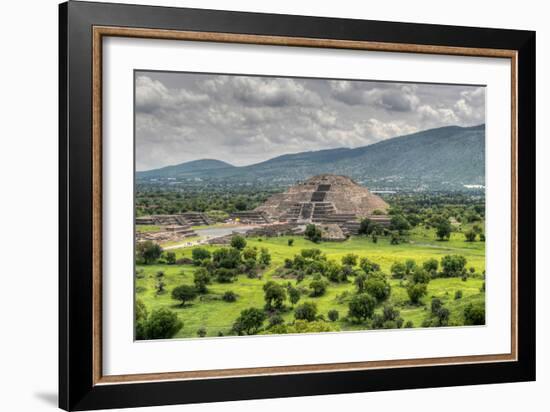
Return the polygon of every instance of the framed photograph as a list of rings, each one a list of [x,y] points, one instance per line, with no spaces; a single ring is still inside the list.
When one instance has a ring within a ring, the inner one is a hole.
[[[68,411],[522,381],[535,380],[535,32],[525,31],[81,2],[60,4],[60,407]]]

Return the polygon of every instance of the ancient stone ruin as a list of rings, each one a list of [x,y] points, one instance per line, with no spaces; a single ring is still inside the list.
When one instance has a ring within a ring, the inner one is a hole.
[[[159,215],[136,217],[136,225],[152,225],[161,227],[159,231],[145,232],[136,231],[136,237],[137,241],[144,241],[149,240],[159,242],[177,241],[189,237],[196,236],[196,232],[192,228],[192,226],[208,225],[212,223],[205,214],[197,212],[184,212],[186,213],[167,215]]]
[[[385,201],[348,177],[336,175],[325,174],[316,176],[290,187],[287,191],[273,195],[253,211],[266,215],[269,220],[303,225],[311,223],[322,225],[338,225],[345,235],[357,233],[361,219],[367,217],[382,225],[389,225],[389,219],[386,213],[389,207]]]

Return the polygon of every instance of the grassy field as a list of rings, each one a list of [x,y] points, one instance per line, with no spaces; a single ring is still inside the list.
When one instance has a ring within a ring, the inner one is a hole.
[[[235,282],[228,284],[212,283],[209,287],[209,293],[199,297],[183,308],[171,298],[170,293],[173,288],[182,284],[193,284],[193,274],[196,269],[193,265],[137,265],[139,273],[136,280],[136,297],[142,301],[149,310],[160,307],[166,307],[176,312],[185,325],[176,336],[180,338],[196,337],[198,328],[205,327],[208,336],[217,336],[219,332],[227,334],[242,310],[251,307],[263,308],[264,302],[263,284],[270,279],[286,284],[289,280],[277,278],[274,274],[276,268],[282,266],[285,258],[291,258],[305,248],[320,248],[330,259],[340,261],[341,257],[352,252],[362,257],[367,257],[381,266],[382,271],[389,274],[393,262],[413,259],[419,264],[430,258],[439,259],[448,254],[460,254],[467,258],[467,268],[474,267],[476,273],[465,281],[459,278],[440,278],[431,280],[428,287],[428,293],[422,300],[423,305],[411,306],[405,288],[400,280],[390,279],[392,289],[389,302],[397,307],[405,321],[411,320],[415,327],[420,327],[423,320],[430,315],[429,307],[432,297],[439,297],[451,312],[450,323],[461,324],[463,306],[471,302],[485,301],[485,294],[479,291],[484,282],[482,275],[485,268],[485,244],[481,242],[465,242],[463,233],[453,233],[449,241],[436,241],[433,232],[425,229],[414,229],[407,244],[390,245],[388,239],[381,238],[374,244],[369,238],[353,237],[344,242],[326,242],[315,244],[300,237],[294,237],[294,246],[288,246],[288,237],[268,238],[247,238],[248,246],[266,247],[272,256],[272,262],[260,279],[250,279],[240,274]],[[338,309],[341,318],[347,314],[348,308],[346,299],[341,296],[345,291],[354,292],[353,282],[345,283],[330,283],[324,296],[313,298],[303,294],[299,304],[310,300],[317,304],[318,312],[326,317],[329,310]],[[155,289],[155,274],[159,271],[165,272],[166,293],[157,296]],[[238,295],[237,302],[229,303],[221,300],[221,295],[229,289]],[[364,329],[364,326],[351,324],[341,319],[335,323],[343,330]],[[193,247],[172,250],[179,257],[190,257]],[[287,322],[293,320],[293,311],[289,310],[282,315]],[[464,294],[461,299],[455,300],[455,293],[459,289]],[[307,277],[300,285],[306,287],[311,282],[311,277]],[[217,246],[202,246],[214,251]]]

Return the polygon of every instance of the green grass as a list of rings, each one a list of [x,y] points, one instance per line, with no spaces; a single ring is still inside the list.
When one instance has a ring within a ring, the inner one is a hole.
[[[136,231],[139,232],[143,233],[154,232],[158,232],[162,230],[162,227],[157,225],[136,225]]]
[[[461,254],[467,258],[467,266],[476,268],[476,275],[463,281],[459,278],[441,278],[432,280],[428,287],[428,294],[422,300],[423,305],[413,306],[409,304],[406,290],[399,280],[391,279],[392,292],[389,301],[399,309],[405,321],[411,320],[417,328],[430,313],[429,307],[432,296],[440,298],[451,312],[450,323],[461,324],[463,307],[470,302],[484,301],[486,295],[479,291],[483,283],[481,275],[485,268],[485,244],[481,242],[465,242],[462,233],[453,233],[450,240],[442,242],[434,239],[433,232],[425,229],[415,229],[411,234],[409,242],[398,245],[390,245],[388,239],[380,238],[376,244],[369,239],[355,236],[344,242],[326,242],[315,244],[300,237],[294,237],[294,246],[287,245],[289,237],[269,238],[247,238],[248,246],[267,247],[272,256],[272,263],[259,279],[250,279],[240,274],[235,282],[228,284],[212,283],[209,287],[209,293],[196,299],[182,308],[170,297],[171,289],[182,284],[192,284],[195,267],[191,265],[137,265],[143,271],[136,281],[136,296],[143,301],[148,309],[167,307],[176,312],[185,325],[175,337],[184,338],[195,337],[199,327],[205,327],[209,336],[217,336],[219,331],[227,334],[242,310],[251,307],[263,307],[264,303],[262,286],[270,278],[285,284],[289,280],[273,277],[275,269],[283,264],[285,258],[291,258],[303,248],[319,248],[331,259],[340,261],[341,257],[350,252],[377,262],[383,271],[389,274],[391,265],[395,262],[413,258],[418,264],[430,258],[438,259],[449,254]],[[317,304],[319,314],[326,315],[331,308],[338,310],[342,319],[347,313],[347,301],[338,302],[337,296],[347,291],[354,292],[353,282],[345,283],[330,283],[325,296],[314,298],[303,295],[299,303],[310,300]],[[165,271],[166,293],[158,297],[155,292],[155,273],[160,270]],[[239,296],[236,302],[228,303],[221,300],[221,295],[230,289]],[[363,325],[353,325],[341,319],[337,323],[342,330],[364,329]],[[193,247],[173,249],[178,257],[190,257]],[[282,315],[288,321],[293,320],[293,311],[289,310]],[[463,290],[463,299],[454,300],[456,290]],[[308,287],[312,277],[307,277],[299,286]],[[202,245],[212,251],[220,246]]]

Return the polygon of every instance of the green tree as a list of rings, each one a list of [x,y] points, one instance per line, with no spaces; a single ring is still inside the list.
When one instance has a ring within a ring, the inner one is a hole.
[[[249,308],[242,311],[239,316],[236,320],[233,325],[233,331],[239,335],[253,335],[258,333],[261,328],[266,317],[265,312],[259,309],[255,308]]]
[[[145,331],[146,339],[168,339],[173,337],[183,326],[183,322],[179,320],[176,313],[165,308],[161,308],[159,309],[154,309],[148,318],[145,327]]]
[[[287,296],[285,288],[281,285],[271,280],[263,285],[264,294],[265,306],[267,310],[276,309],[281,309],[283,306]]]
[[[320,228],[313,224],[308,224],[306,227],[305,233],[304,233],[306,238],[311,241],[315,243],[319,243],[321,240],[322,236],[322,232]]]
[[[395,262],[391,267],[390,272],[391,270],[392,277],[399,279],[401,279],[405,277],[406,271],[406,265],[400,262]]]
[[[421,298],[427,294],[427,285],[424,283],[415,283],[411,282],[407,287],[407,293],[411,302],[411,303],[416,304],[420,303]]]
[[[377,300],[377,302],[381,302],[385,300],[389,297],[391,289],[390,285],[385,278],[385,275],[380,273],[375,276],[370,276],[364,284],[364,291]]]
[[[426,284],[430,281],[431,277],[429,273],[421,267],[416,267],[413,271],[411,277],[411,281],[414,283],[426,283]]]
[[[261,248],[260,250],[259,263],[264,266],[268,266],[271,262],[271,256],[267,248]]]
[[[474,230],[469,230],[463,233],[467,242],[473,242],[476,240],[477,234]]]
[[[335,322],[339,319],[339,312],[336,310],[329,310],[328,314],[327,314],[330,321]]]
[[[198,266],[209,260],[210,260],[211,256],[210,252],[207,249],[198,247],[199,248],[194,248],[192,251],[192,259],[194,264]]]
[[[181,306],[184,307],[185,303],[190,301],[194,299],[197,295],[197,291],[194,286],[186,285],[180,285],[172,290],[172,298],[181,302]]]
[[[372,232],[372,228],[371,230],[372,224],[372,223],[371,219],[367,218],[365,218],[361,220],[359,228],[358,233],[364,235],[370,235]]]
[[[241,262],[241,258],[240,251],[235,248],[219,248],[213,252],[213,262],[216,267],[230,269],[236,269]]]
[[[135,303],[135,335],[137,340],[147,339],[146,330],[147,321],[148,317],[148,312],[144,303],[138,298]]]
[[[243,249],[242,256],[245,261],[254,261],[254,263],[257,259],[257,248],[255,247],[247,247]]]
[[[165,257],[166,263],[171,265],[175,264],[176,260],[176,254],[173,252],[166,252]]]
[[[137,257],[139,261],[145,264],[150,264],[155,262],[159,259],[162,254],[162,248],[157,244],[151,241],[141,242],[137,243],[136,247],[136,251]]]
[[[465,325],[485,325],[485,307],[483,303],[473,305],[475,304],[469,303],[464,309],[464,321]]]
[[[327,286],[327,282],[324,281],[320,279],[316,280],[312,280],[310,283],[309,287],[311,290],[310,296],[313,297],[318,297],[324,295],[326,292]]]
[[[348,305],[349,311],[349,317],[356,320],[360,322],[363,321],[363,322],[372,317],[376,304],[376,299],[367,293],[362,293],[354,296],[351,300]]]
[[[359,265],[360,267],[367,275],[371,273],[376,272],[380,270],[380,266],[366,257],[362,258],[361,259]]]
[[[237,274],[235,269],[230,269],[222,267],[215,270],[214,274],[218,282],[223,283],[230,283],[236,278]]]
[[[209,272],[204,268],[198,268],[195,272],[193,276],[194,276],[194,284],[197,292],[200,293],[206,293],[208,292],[207,285],[211,283],[209,282],[211,281]]]
[[[237,300],[237,296],[235,293],[235,292],[229,290],[229,291],[224,292],[224,293],[222,296],[222,300],[224,300],[226,302],[234,302]]]
[[[314,321],[317,314],[317,307],[315,303],[311,302],[304,302],[296,307],[294,314],[296,320],[301,320]]]
[[[356,266],[358,261],[358,257],[357,255],[352,253],[348,253],[342,257],[341,261],[343,265]]]
[[[367,281],[367,275],[363,274],[358,274],[355,278],[354,283],[357,288],[357,293],[363,293],[365,290],[365,285]]]
[[[294,242],[294,239],[288,239],[287,243],[289,247],[290,246],[293,246]]]
[[[390,223],[390,229],[396,231],[401,235],[403,234],[410,229],[410,224],[406,218],[402,215],[401,214],[397,214],[392,216]]]
[[[439,221],[439,222],[436,226],[436,235],[438,239],[442,241],[445,240],[449,240],[452,231],[452,227],[448,219],[443,219]]]
[[[246,246],[247,243],[244,237],[240,235],[236,235],[232,237],[230,244],[233,248],[240,250],[243,250]]]
[[[466,272],[465,265],[466,267],[467,260],[464,256],[460,255],[445,255],[441,260],[441,264],[442,274],[447,277],[456,277],[463,276]]]
[[[436,259],[432,258],[427,260],[423,263],[423,267],[433,278],[437,273],[439,263]]]
[[[290,286],[288,289],[288,293],[289,299],[292,305],[294,305],[300,300],[301,294],[299,290],[297,288]]]

